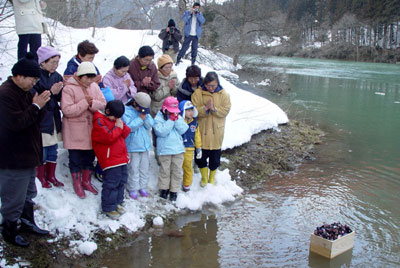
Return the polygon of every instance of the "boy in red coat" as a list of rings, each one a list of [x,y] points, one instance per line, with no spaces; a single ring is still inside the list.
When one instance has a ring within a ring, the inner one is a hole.
[[[117,219],[125,212],[122,206],[124,195],[124,185],[126,184],[128,175],[127,166],[129,159],[125,141],[131,130],[121,119],[125,109],[124,104],[118,100],[114,100],[107,103],[104,114],[99,111],[95,113],[93,118],[92,145],[96,156],[100,165],[104,172],[103,178],[101,202],[102,210],[104,214],[113,219]]]

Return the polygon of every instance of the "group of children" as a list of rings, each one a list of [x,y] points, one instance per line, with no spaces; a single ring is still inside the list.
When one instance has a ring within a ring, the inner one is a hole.
[[[164,54],[158,60],[158,71],[153,62],[155,52],[148,46],[141,47],[137,57],[131,60],[123,56],[116,59],[113,68],[102,78],[99,71],[92,62],[98,50],[92,42],[84,41],[78,45],[78,53],[69,61],[63,77],[56,71],[61,55],[56,49],[47,46],[38,48],[37,55],[42,71],[40,80],[32,90],[39,93],[50,89],[52,99],[45,106],[45,117],[41,123],[41,127],[44,150],[44,163],[37,168],[37,177],[45,188],[50,188],[52,184],[58,188],[65,185],[55,178],[57,147],[61,131],[64,147],[69,153],[69,164],[74,190],[78,197],[85,198],[85,190],[98,194],[98,190],[90,183],[95,156],[102,174],[101,206],[103,213],[115,220],[125,212],[123,206],[125,187],[131,199],[137,200],[139,196],[148,197],[147,186],[149,179],[149,152],[154,144],[160,167],[158,181],[160,197],[176,201],[179,188],[189,192],[192,182],[193,172],[192,161],[196,151],[196,158],[201,158],[201,141],[197,119],[198,110],[190,101],[190,95],[201,84],[201,69],[194,65],[187,68],[185,80],[180,84],[175,72],[172,70],[173,62],[170,56]],[[155,136],[155,143],[151,139],[152,129]],[[183,96],[181,102],[174,96]],[[61,121],[60,109],[64,115]]]

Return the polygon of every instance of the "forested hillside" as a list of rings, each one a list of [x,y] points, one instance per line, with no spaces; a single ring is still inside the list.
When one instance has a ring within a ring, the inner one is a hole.
[[[242,54],[249,53],[259,53],[277,55],[332,58],[354,60],[393,62],[400,62],[400,0],[242,0],[201,0],[201,9],[206,19],[202,38],[200,45],[210,49],[216,49],[233,56],[236,64]],[[47,0],[47,16],[70,26],[77,27],[93,27],[93,35],[96,27],[112,26],[117,28],[134,29],[148,29],[159,30],[166,26],[167,21],[172,18],[182,27],[181,14],[193,4],[192,0],[69,0]],[[7,0],[0,0],[1,7],[6,6]],[[5,12],[4,7],[0,16],[0,21]]]

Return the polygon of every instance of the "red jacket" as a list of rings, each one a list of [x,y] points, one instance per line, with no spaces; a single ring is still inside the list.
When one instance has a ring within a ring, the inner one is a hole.
[[[91,135],[92,139],[92,145],[96,156],[100,165],[103,170],[110,168],[128,164],[129,160],[125,139],[129,134],[131,130],[128,126],[124,123],[123,129],[115,126],[115,122],[108,119],[105,115],[100,112],[95,112],[93,119],[93,127]]]

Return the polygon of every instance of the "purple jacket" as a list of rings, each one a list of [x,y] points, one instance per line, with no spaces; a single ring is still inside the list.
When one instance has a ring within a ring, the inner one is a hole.
[[[119,77],[116,73],[115,75],[114,69],[109,70],[105,76],[104,76],[102,81],[105,87],[110,87],[114,96],[114,98],[120,100],[124,103],[128,102],[127,101],[135,96],[137,92],[137,89],[129,73],[126,73],[123,77]],[[129,79],[131,84],[130,84],[129,88],[122,82],[127,79]]]

